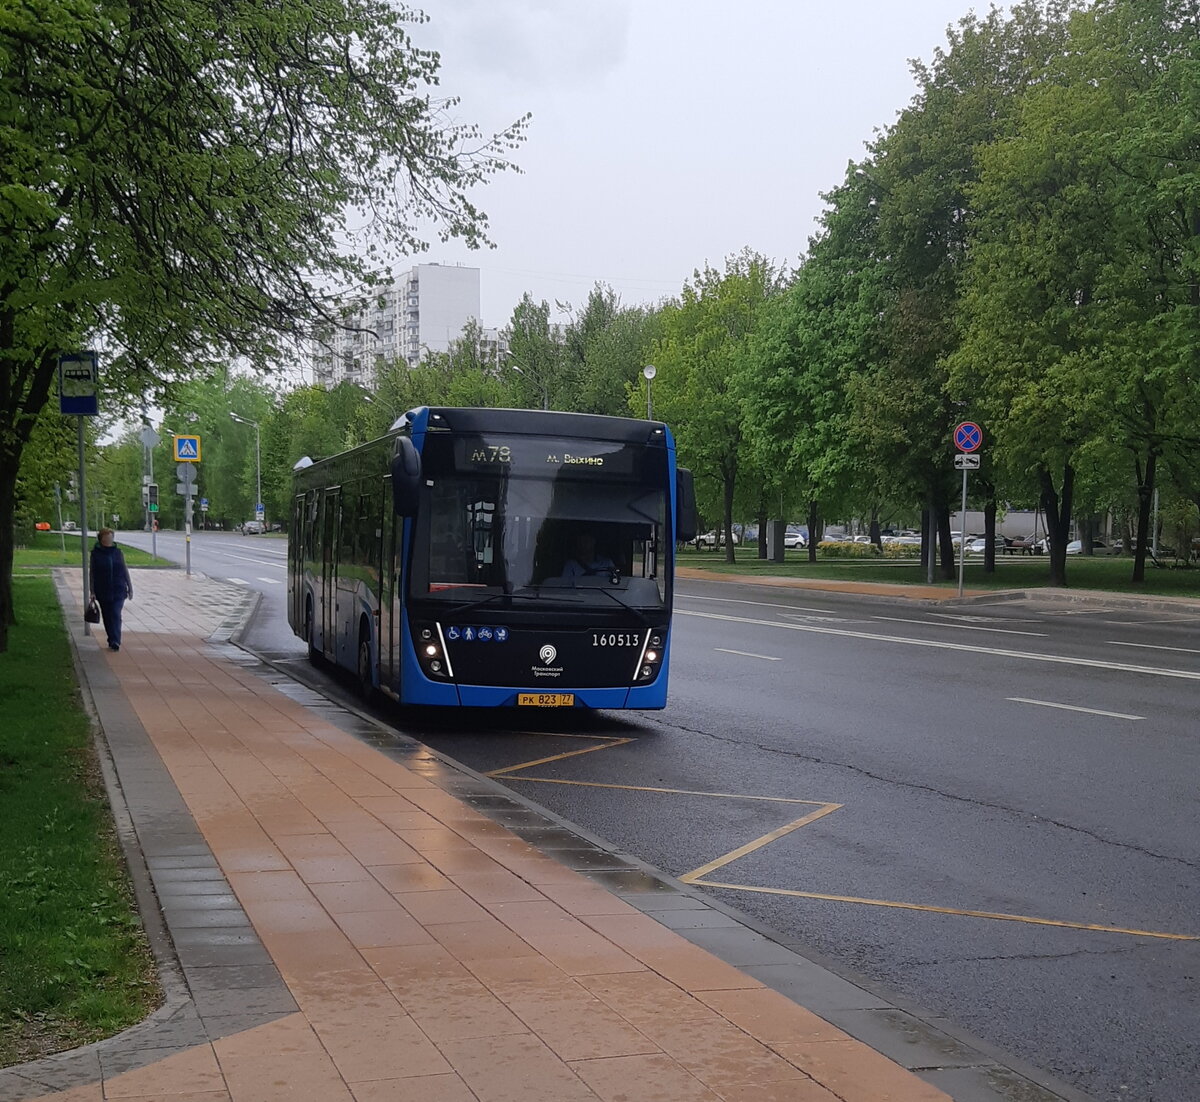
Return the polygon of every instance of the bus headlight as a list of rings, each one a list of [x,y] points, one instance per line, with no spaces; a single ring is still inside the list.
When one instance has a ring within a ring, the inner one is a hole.
[[[416,656],[424,674],[432,680],[448,680],[451,676],[451,668],[449,659],[445,652],[442,633],[438,624],[413,624],[413,634],[417,642],[415,649]]]
[[[660,669],[664,651],[665,632],[660,629],[652,629],[648,634],[642,655],[635,672],[635,683],[643,684],[653,681],[657,676]]]

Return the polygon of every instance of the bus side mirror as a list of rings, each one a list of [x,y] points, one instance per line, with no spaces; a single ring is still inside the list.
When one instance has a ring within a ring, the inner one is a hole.
[[[402,437],[397,439],[395,453],[391,461],[392,491],[394,512],[401,517],[411,517],[416,515],[421,478],[421,464],[420,457],[410,438]]]
[[[678,468],[676,474],[676,541],[687,543],[696,539],[698,523],[692,471],[684,468]]]

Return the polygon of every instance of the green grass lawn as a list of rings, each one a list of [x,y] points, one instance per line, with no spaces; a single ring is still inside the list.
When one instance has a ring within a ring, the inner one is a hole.
[[[719,574],[738,574],[753,577],[769,576],[926,585],[925,573],[917,560],[818,558],[817,563],[809,564],[806,551],[787,551],[783,565],[759,560],[755,546],[736,547],[736,564],[724,563],[724,551],[683,551],[679,556],[678,565],[703,569]],[[1067,587],[1141,595],[1160,595],[1200,598],[1200,569],[1147,566],[1145,583],[1132,583],[1133,559],[1119,556],[1070,556],[1067,560]],[[1049,586],[1049,564],[1046,556],[997,556],[995,573],[985,573],[982,556],[968,556],[965,567],[964,586],[969,589],[1029,589]],[[933,583],[948,589],[957,589],[957,565],[954,580]]]
[[[18,539],[14,562],[16,570],[21,571],[53,566],[79,566],[83,560],[79,533],[67,533],[62,537],[58,533],[39,532]],[[174,566],[167,560],[155,557],[144,551],[123,545],[118,537],[116,543],[121,549],[128,566]],[[95,535],[90,535],[85,542],[88,555],[96,542]]]
[[[66,630],[48,571],[22,572],[41,551],[18,551],[14,598],[19,623],[9,629],[9,650],[0,656],[0,866],[0,1067],[101,1039],[143,1019],[161,1001],[156,972],[136,911],[92,742],[89,721],[82,709]]]

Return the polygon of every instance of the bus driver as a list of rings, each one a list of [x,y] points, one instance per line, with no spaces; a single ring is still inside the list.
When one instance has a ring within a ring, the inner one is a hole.
[[[581,529],[574,537],[572,544],[572,555],[564,565],[562,577],[571,578],[583,576],[607,574],[617,569],[612,559],[605,555],[597,552],[595,535],[590,531]]]

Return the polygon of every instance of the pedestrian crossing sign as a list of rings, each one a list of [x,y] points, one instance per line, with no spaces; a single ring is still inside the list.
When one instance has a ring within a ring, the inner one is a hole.
[[[174,458],[176,462],[199,462],[201,458],[201,444],[200,437],[196,435],[179,435],[174,437],[174,446],[175,454]]]

